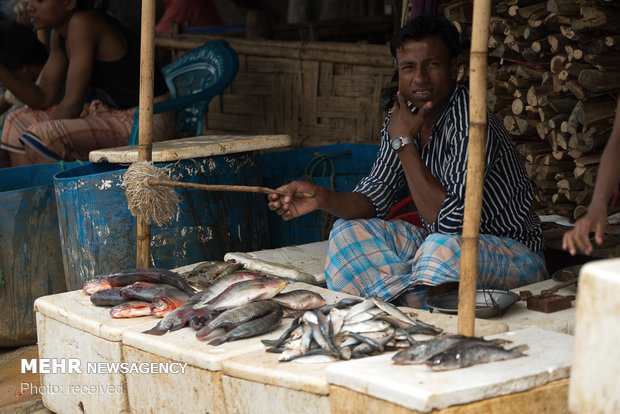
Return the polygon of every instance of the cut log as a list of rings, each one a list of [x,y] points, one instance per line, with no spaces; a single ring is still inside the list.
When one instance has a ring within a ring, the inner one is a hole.
[[[612,124],[615,113],[616,103],[610,100],[609,101],[595,102],[587,102],[579,101],[575,106],[569,117],[569,124],[576,128],[580,127],[584,131],[594,127],[599,131],[604,131]]]
[[[539,53],[551,52],[551,49],[548,36],[543,38],[540,38],[531,42],[530,47],[535,53]]]
[[[537,86],[532,85],[528,90],[526,96],[526,100],[528,105],[535,106],[539,106],[541,101],[543,97],[546,97],[550,91],[549,87]]]
[[[565,55],[561,54],[557,54],[552,57],[552,58],[550,62],[550,71],[554,74],[559,74],[565,67],[566,62],[567,64],[567,58]]]
[[[568,40],[564,37],[559,34],[550,34],[547,38],[550,48],[552,53],[558,53],[564,50],[564,47],[568,44]]]
[[[557,15],[568,16],[580,16],[580,10],[579,6],[576,1],[572,0],[548,0],[546,6],[548,11]]]
[[[594,66],[598,69],[602,71],[617,71],[620,67],[620,53],[616,52],[611,52],[606,54],[586,54],[583,58],[584,60]]]
[[[586,93],[582,87],[576,82],[573,80],[567,80],[566,85],[567,89],[579,100],[586,100],[588,97]]]
[[[594,69],[584,69],[579,72],[578,82],[580,85],[592,92],[601,92],[612,91],[620,86],[620,76],[615,72],[605,72]]]

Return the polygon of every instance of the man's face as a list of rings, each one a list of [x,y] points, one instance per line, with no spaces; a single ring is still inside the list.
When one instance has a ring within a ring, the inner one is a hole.
[[[418,109],[430,100],[433,104],[433,108],[438,112],[449,97],[456,80],[457,72],[457,64],[456,59],[450,60],[448,49],[440,38],[435,36],[416,40],[407,40],[403,47],[397,50],[396,55],[399,74],[399,83],[400,91],[404,98],[411,101]]]

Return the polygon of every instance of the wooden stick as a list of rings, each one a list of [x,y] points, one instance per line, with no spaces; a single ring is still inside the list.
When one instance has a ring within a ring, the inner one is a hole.
[[[467,177],[461,257],[458,308],[458,333],[463,335],[474,336],[475,301],[478,260],[478,239],[481,215],[484,176],[485,140],[487,117],[486,101],[487,95],[486,81],[487,73],[487,50],[490,14],[490,0],[476,0],[474,4],[472,28],[473,26],[470,62],[470,120]]]
[[[139,133],[138,156],[139,161],[150,161],[152,157],[152,136],[153,104],[154,94],[153,90],[154,78],[154,47],[155,25],[155,0],[142,0],[141,36],[140,75],[139,118]],[[136,268],[148,268],[150,255],[150,225],[143,220],[141,216],[137,216],[137,237]]]
[[[267,194],[271,194],[286,195],[284,191],[258,186],[230,185],[204,184],[181,182],[169,180],[148,179],[148,185],[158,185],[172,187],[188,188],[209,191],[219,191],[242,192],[249,192]],[[295,193],[294,197],[312,198],[316,195],[309,193]]]

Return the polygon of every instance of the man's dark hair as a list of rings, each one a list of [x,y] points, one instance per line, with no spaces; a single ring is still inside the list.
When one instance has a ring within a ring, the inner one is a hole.
[[[433,14],[421,14],[410,21],[395,33],[390,43],[391,56],[396,57],[396,51],[405,45],[406,40],[421,40],[428,37],[435,36],[440,38],[446,46],[450,55],[450,60],[456,58],[460,54],[461,46],[459,33],[454,25],[443,17],[439,17]]]
[[[37,38],[35,33],[21,24],[16,22],[0,22],[0,63],[11,71],[19,69],[23,64],[38,64],[43,65],[47,59],[47,51],[45,47]]]

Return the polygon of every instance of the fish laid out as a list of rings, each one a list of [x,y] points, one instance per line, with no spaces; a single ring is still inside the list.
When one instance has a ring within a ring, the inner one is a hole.
[[[411,335],[421,334],[434,336],[440,334],[442,330],[417,319],[415,315],[406,313],[374,296],[367,299],[344,299],[337,303],[306,311],[292,322],[289,328],[277,339],[261,341],[268,347],[267,351],[281,354],[278,359],[283,362],[297,360],[308,362],[322,362],[363,357],[377,354],[386,351],[408,347],[417,341]]]
[[[510,341],[502,339],[486,340],[482,338],[459,335],[441,335],[435,338],[415,343],[395,354],[392,359],[394,363],[400,365],[425,364],[435,371],[442,371],[468,367],[474,365],[510,359],[524,356],[523,352],[529,348],[526,344],[507,349],[502,346]]]
[[[187,303],[195,291],[179,274],[165,269],[149,268],[147,269],[129,269],[96,276],[84,284],[83,289],[84,293],[88,294],[92,303],[97,306],[113,307],[110,311],[110,315],[115,318],[126,318],[153,315],[161,317],[167,313]]]
[[[208,288],[191,296],[187,304],[168,313],[164,317],[156,326],[144,332],[148,334],[162,335],[169,331],[173,331],[188,325],[197,330],[202,329],[225,311],[235,309],[253,302],[271,299],[287,286],[289,280],[256,272],[237,271],[223,277]],[[198,335],[199,339],[206,336],[216,328],[207,327],[203,333]],[[277,324],[273,323],[276,328]]]

